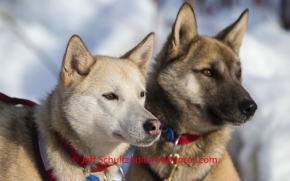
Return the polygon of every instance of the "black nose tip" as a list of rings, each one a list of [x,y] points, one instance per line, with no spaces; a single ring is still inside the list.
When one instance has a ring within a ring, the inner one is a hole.
[[[258,108],[256,103],[254,101],[250,100],[246,100],[244,101],[239,104],[239,108],[241,113],[246,116],[250,116],[254,115],[254,114],[257,109]]]

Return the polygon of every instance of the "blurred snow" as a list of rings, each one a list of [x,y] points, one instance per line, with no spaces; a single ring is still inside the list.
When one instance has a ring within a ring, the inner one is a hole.
[[[89,0],[67,0],[59,1],[55,0],[45,1],[29,0],[25,1],[17,0],[1,0],[0,5],[0,91],[11,96],[29,99],[37,102],[53,89],[57,82],[58,72],[68,40],[74,34],[79,34],[92,54],[102,54],[114,56],[120,56],[140,42],[146,35],[152,31],[156,33],[155,55],[159,52],[170,30],[182,1],[171,0],[163,1],[158,5],[152,0],[141,1],[125,0],[101,0],[97,1]],[[236,20],[244,9],[249,8],[250,12],[249,25],[241,49],[241,57],[243,68],[243,84],[258,104],[259,108],[253,120],[246,124],[244,128],[234,127],[233,140],[229,146],[230,152],[244,181],[286,181],[290,176],[290,145],[288,141],[290,137],[290,53],[290,32],[282,29],[279,24],[278,15],[273,9],[259,8],[245,1],[239,5],[229,9],[225,9],[208,14],[196,5],[194,8],[200,34],[212,36]],[[273,1],[273,6],[277,7],[278,1]]]

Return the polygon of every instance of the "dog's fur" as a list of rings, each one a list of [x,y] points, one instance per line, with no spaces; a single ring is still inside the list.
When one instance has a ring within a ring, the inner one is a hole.
[[[45,149],[48,157],[48,161],[54,171],[54,176],[60,181],[83,181],[90,173],[91,164],[84,169],[77,164],[73,163],[71,158],[61,144],[59,135],[66,139],[77,152],[85,157],[98,156],[117,158],[125,152],[130,144],[138,146],[148,146],[158,139],[160,135],[151,136],[144,129],[144,123],[149,120],[156,119],[153,115],[144,108],[145,98],[144,94],[145,88],[145,80],[148,64],[152,56],[154,44],[154,34],[151,33],[138,45],[119,59],[106,56],[91,56],[81,39],[76,35],[71,38],[68,44],[59,76],[58,84],[49,96],[35,110],[27,106],[19,107],[0,102],[0,180],[25,180],[33,181],[41,180],[35,161],[32,148],[32,137],[30,132],[33,120],[36,124],[39,133],[43,136],[46,142]],[[115,166],[107,168],[107,175],[110,181],[117,168]],[[96,174],[103,180],[103,173]]]
[[[192,158],[218,158],[218,164],[181,164],[173,177],[173,181],[190,181],[206,177],[203,181],[236,181],[240,180],[226,149],[227,144],[230,139],[230,131],[227,125],[242,125],[252,117],[257,107],[247,91],[241,86],[241,70],[240,61],[238,55],[243,36],[246,29],[248,17],[248,10],[244,11],[237,21],[219,33],[214,37],[199,36],[197,33],[197,27],[194,13],[190,5],[186,3],[181,7],[171,33],[168,38],[153,67],[153,70],[147,81],[147,88],[148,92],[146,100],[145,107],[168,126],[172,127],[178,134],[190,134],[199,135],[202,137],[195,142],[185,145],[177,146],[177,151],[181,157]],[[148,148],[137,148],[135,151],[135,156],[152,157],[157,158],[168,156],[172,151],[174,143],[166,142],[162,136],[160,140]],[[127,181],[154,181],[152,174],[146,166],[139,164],[132,164],[127,175]],[[154,171],[159,177],[164,179],[168,177],[171,169],[169,165],[153,163],[149,165],[150,169]],[[250,102],[253,107],[250,114],[246,116],[241,113],[239,106],[245,101]]]

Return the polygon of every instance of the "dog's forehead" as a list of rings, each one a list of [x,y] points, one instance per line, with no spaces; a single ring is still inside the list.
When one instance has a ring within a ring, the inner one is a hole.
[[[142,89],[145,85],[145,77],[143,77],[138,68],[134,63],[126,59],[120,59],[111,57],[103,56],[95,56],[94,59],[96,60],[96,64],[94,66],[91,70],[90,75],[90,81],[93,81],[97,83],[103,83],[108,82],[108,85],[112,85],[117,87],[124,86],[128,85],[134,87],[142,87]]]
[[[240,66],[240,61],[238,55],[228,46],[224,43],[217,40],[213,38],[207,37],[200,37],[199,41],[194,43],[191,49],[189,56],[189,60],[194,61],[195,66],[200,69],[207,68],[209,68],[214,65],[221,67],[225,66],[229,67],[236,66]]]

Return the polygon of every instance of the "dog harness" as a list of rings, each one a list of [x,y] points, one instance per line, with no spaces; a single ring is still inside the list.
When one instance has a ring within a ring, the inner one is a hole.
[[[4,102],[8,104],[16,105],[20,104],[25,105],[31,107],[33,107],[37,105],[37,104],[29,100],[24,99],[14,98],[8,96],[0,92],[0,101]]]
[[[47,153],[46,155],[45,147],[46,143],[44,137],[40,134],[38,134],[35,125],[32,127],[34,127],[33,134],[35,135],[36,145],[34,143],[35,149],[36,154],[37,152],[37,157],[41,160],[37,159],[41,162],[41,167],[39,167],[44,169],[49,181],[57,181],[55,177],[53,175],[53,170],[50,166],[48,162]],[[80,166],[84,169],[89,163],[83,162],[80,160],[85,160],[86,158],[78,154],[75,149],[71,147],[67,140],[60,136],[60,140],[63,146],[72,159],[72,161]],[[91,170],[91,172],[100,172],[105,170],[112,165],[108,164],[103,164],[97,163]],[[86,181],[99,181],[99,180],[98,176],[91,175],[86,178]]]
[[[41,176],[43,180],[44,181],[57,181],[55,177],[53,175],[53,169],[50,167],[45,149],[45,140],[41,134],[38,134],[37,128],[34,122],[32,122],[31,132],[33,149],[37,165]],[[79,162],[79,160],[84,159],[86,158],[84,157],[79,155],[74,148],[73,149],[67,140],[60,136],[60,140],[65,149],[72,158],[75,161],[83,168],[88,164],[84,162]],[[37,104],[29,100],[10,97],[4,94],[0,93],[0,101],[5,102],[5,103],[15,105],[19,105],[19,104],[31,107],[35,107]],[[103,164],[97,163],[91,170],[91,172],[100,172],[105,170],[109,167],[114,165],[107,164]],[[99,181],[99,178],[93,175],[91,175],[86,178],[86,181]],[[120,169],[119,165],[118,168]]]

